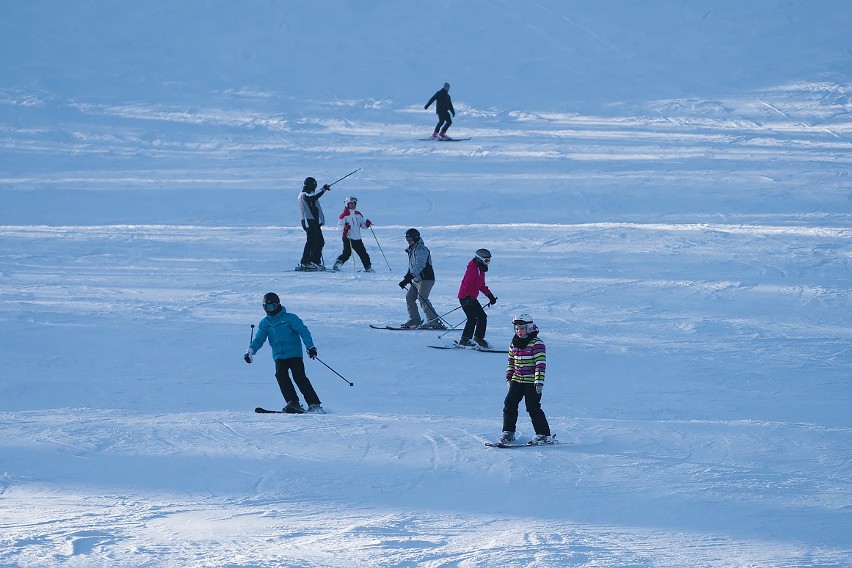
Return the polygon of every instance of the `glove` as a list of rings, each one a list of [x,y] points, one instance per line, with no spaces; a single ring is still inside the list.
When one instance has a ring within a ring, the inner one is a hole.
[[[251,348],[248,348],[245,354],[244,353],[244,358],[245,362],[249,364],[253,362],[253,357],[254,353]]]
[[[497,300],[497,299],[495,296],[491,295],[488,296],[489,300],[489,305],[493,305],[496,304]]]
[[[350,226],[347,222],[346,224],[345,222],[343,232],[343,237],[347,237],[351,227]]]
[[[544,382],[540,380],[536,381],[535,382],[535,388],[537,395],[541,395],[543,390],[544,384]]]
[[[372,223],[369,219],[365,221],[365,225],[368,229],[369,228],[372,226]]]
[[[307,352],[309,357],[309,358],[313,359],[317,357],[318,353],[317,352],[317,348],[315,347],[310,347]]]
[[[330,191],[331,188],[330,187],[328,184],[324,184],[321,189],[324,191]]]
[[[403,280],[399,282],[399,286],[404,289],[412,280],[412,277],[409,273]]]

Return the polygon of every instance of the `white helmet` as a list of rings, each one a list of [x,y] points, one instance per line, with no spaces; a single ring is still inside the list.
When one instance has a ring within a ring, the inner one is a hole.
[[[513,317],[512,322],[514,326],[524,326],[528,334],[538,330],[533,321],[532,317],[526,313],[522,313]]]
[[[350,196],[346,197],[344,202],[347,207],[350,203],[356,203],[357,205],[357,198],[353,196]]]

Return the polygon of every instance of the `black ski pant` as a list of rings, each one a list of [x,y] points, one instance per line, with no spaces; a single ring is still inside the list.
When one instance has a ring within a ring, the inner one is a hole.
[[[347,237],[343,237],[343,253],[337,258],[337,262],[342,265],[349,259],[353,250],[356,252],[361,260],[365,270],[369,269],[371,266],[371,260],[364,246],[363,240],[359,239],[350,239]]]
[[[503,431],[515,432],[518,418],[520,401],[524,398],[527,411],[531,419],[536,434],[550,436],[551,432],[545,415],[541,407],[541,395],[536,392],[534,383],[529,383],[512,380],[509,385],[509,389],[504,401],[503,414]]]
[[[319,221],[315,219],[307,220],[307,226],[303,223],[303,228],[306,232],[306,242],[301,260],[301,264],[307,264],[311,262],[318,264],[322,264],[322,250],[325,243],[321,228]]]
[[[438,112],[438,122],[434,130],[435,134],[436,133],[440,132],[445,133],[452,124],[452,119],[449,112],[450,111]]]
[[[460,298],[460,303],[464,312],[467,317],[466,323],[462,333],[462,338],[471,338],[484,339],[487,326],[487,316],[483,308],[476,299],[468,297]]]
[[[320,400],[305,372],[304,362],[302,357],[292,357],[294,358],[278,359],[275,360],[275,375],[281,392],[284,398],[287,403],[299,403],[299,397],[294,387],[293,382],[296,384],[304,397],[305,401],[308,405],[316,404],[320,404]],[[288,372],[292,374],[292,382]]]

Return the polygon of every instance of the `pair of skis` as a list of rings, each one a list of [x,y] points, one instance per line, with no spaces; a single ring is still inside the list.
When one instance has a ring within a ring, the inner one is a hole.
[[[501,349],[496,349],[489,347],[483,347],[479,345],[462,345],[455,340],[450,343],[439,345],[428,345],[430,348],[446,350],[455,349],[460,349],[471,350],[490,353],[498,353],[507,354],[509,350]],[[445,329],[424,327],[408,327],[385,325],[369,324],[372,329],[389,330],[412,331],[446,331]]]
[[[548,441],[541,442],[537,442],[534,440],[530,440],[525,443],[509,442],[511,443],[495,442],[486,442],[484,446],[498,448],[524,448],[556,445],[558,442],[553,434]]]
[[[255,408],[255,413],[262,414],[268,414],[272,413],[283,414],[326,414],[325,410],[322,410],[310,412],[304,410],[300,412],[295,410],[289,409],[286,407],[282,410],[272,410],[260,407]]]
[[[422,138],[417,140],[426,141],[451,142],[452,141],[463,141],[470,140],[470,137],[464,138],[453,138],[449,137],[443,138],[433,138]]]

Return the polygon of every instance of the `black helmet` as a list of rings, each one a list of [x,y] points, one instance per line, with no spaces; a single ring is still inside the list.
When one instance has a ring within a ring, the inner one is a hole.
[[[264,295],[263,300],[263,307],[265,312],[270,315],[273,315],[277,313],[281,310],[280,298],[277,294],[273,292],[269,292]]]
[[[304,189],[308,191],[313,191],[317,186],[317,181],[312,177],[307,177],[304,181]]]
[[[485,263],[486,259],[490,261],[492,255],[489,250],[484,248],[479,248],[475,253],[476,258]]]
[[[406,231],[405,236],[406,240],[410,238],[416,242],[420,239],[420,234],[418,230],[414,228],[410,228],[410,229]]]

